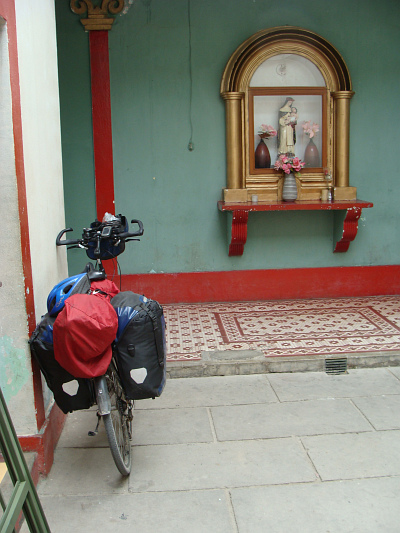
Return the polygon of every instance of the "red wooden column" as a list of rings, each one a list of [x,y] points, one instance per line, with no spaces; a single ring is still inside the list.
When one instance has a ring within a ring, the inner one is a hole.
[[[115,215],[112,135],[110,85],[108,42],[108,30],[90,30],[89,35],[91,78],[92,110],[93,134],[94,161],[95,169],[96,209],[98,219],[102,221],[105,211]]]
[[[121,12],[124,8],[124,0],[95,0],[70,0],[70,5],[72,12],[85,17],[80,20],[84,28],[89,34],[90,66],[91,76],[92,114],[93,140],[95,173],[96,205],[97,218],[101,220],[106,212],[115,214],[113,163],[112,132],[110,88],[109,54],[108,45],[108,33],[111,29],[114,21],[113,16]]]

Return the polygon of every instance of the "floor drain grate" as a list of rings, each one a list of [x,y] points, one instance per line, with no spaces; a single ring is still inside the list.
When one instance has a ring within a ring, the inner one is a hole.
[[[325,362],[325,370],[327,374],[342,374],[347,373],[347,358],[339,358],[333,359],[326,359]]]

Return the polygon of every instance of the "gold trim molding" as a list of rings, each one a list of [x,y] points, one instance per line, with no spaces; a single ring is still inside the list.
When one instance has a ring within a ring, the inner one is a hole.
[[[223,93],[221,97],[225,100],[226,106],[226,133],[227,155],[227,189],[242,189],[246,186],[243,180],[244,172],[243,164],[242,125],[242,117],[244,93],[237,92]]]
[[[100,5],[96,5],[90,0],[70,0],[70,5],[71,9],[75,14],[82,15],[87,13],[87,18],[82,18],[81,22],[84,27],[85,31],[100,30],[110,31],[115,18],[110,17],[108,14],[115,15],[121,12],[124,7],[124,0],[102,0]]]
[[[226,65],[221,80],[220,93],[225,102],[226,119],[227,186],[223,191],[223,200],[248,201],[253,192],[266,201],[278,201],[281,193],[281,181],[279,172],[253,175],[250,169],[249,137],[249,101],[250,83],[254,73],[261,64],[269,58],[279,54],[292,54],[302,56],[316,65],[325,81],[327,105],[325,118],[327,126],[326,142],[327,166],[332,172],[334,189],[340,199],[355,199],[356,189],[349,186],[349,144],[350,100],[354,94],[349,71],[339,52],[327,41],[319,35],[301,28],[285,26],[260,31],[249,38],[236,49]],[[320,199],[322,190],[326,185],[322,169],[310,175],[303,171],[298,181],[299,199],[309,200]]]
[[[283,53],[292,53],[304,56],[316,64],[324,77],[328,87],[335,91],[351,91],[352,89],[349,71],[343,59],[337,50],[327,41],[315,33],[301,28],[285,26],[260,31],[248,39],[238,47],[229,60],[224,71],[221,82],[220,92],[243,91],[248,84],[252,75],[261,63],[270,57]]]

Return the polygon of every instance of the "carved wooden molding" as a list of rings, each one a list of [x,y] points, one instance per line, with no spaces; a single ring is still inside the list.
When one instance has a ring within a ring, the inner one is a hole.
[[[82,18],[81,22],[84,27],[85,31],[100,30],[110,31],[115,18],[108,16],[111,15],[115,15],[121,12],[124,7],[124,0],[102,0],[100,5],[96,5],[90,0],[70,0],[70,5],[71,9],[75,14],[82,15],[87,14],[87,18]]]
[[[225,202],[245,202],[250,200],[252,194],[256,194],[265,202],[275,202],[281,199],[281,191],[278,178],[282,175],[271,166],[255,168],[253,135],[254,99],[269,95],[283,94],[281,96],[308,95],[321,95],[321,126],[322,147],[320,164],[311,170],[303,169],[299,179],[299,200],[319,200],[326,187],[324,169],[328,169],[333,178],[333,183],[338,192],[337,199],[356,200],[357,189],[350,187],[349,168],[349,146],[350,100],[354,93],[349,71],[344,60],[334,46],[322,37],[308,30],[296,27],[285,26],[262,30],[252,36],[239,46],[228,61],[222,76],[220,93],[225,102],[226,120],[227,185],[221,194]],[[280,54],[300,57],[312,63],[320,73],[325,83],[314,87],[275,85],[268,86],[268,80],[264,80],[265,86],[250,86],[253,75],[262,64]]]

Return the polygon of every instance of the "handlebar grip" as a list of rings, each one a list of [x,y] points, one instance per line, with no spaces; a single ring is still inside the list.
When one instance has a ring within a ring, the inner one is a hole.
[[[142,221],[136,219],[132,219],[134,220],[131,220],[131,224],[138,224],[139,228],[136,232],[126,232],[118,234],[118,237],[122,239],[126,239],[132,237],[140,236],[144,234],[144,229]]]
[[[76,240],[66,239],[63,241],[61,241],[61,239],[64,234],[74,230],[71,228],[66,228],[68,229],[63,229],[57,236],[56,241],[56,245],[59,246],[65,246],[79,244],[80,240]]]
[[[134,223],[138,224],[139,228],[138,232],[141,232],[138,234],[143,235],[144,231],[143,222],[137,219],[132,219],[131,222],[131,224],[135,224]]]

